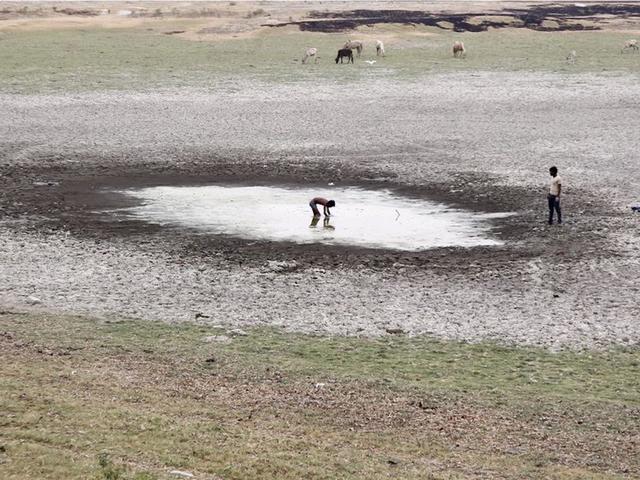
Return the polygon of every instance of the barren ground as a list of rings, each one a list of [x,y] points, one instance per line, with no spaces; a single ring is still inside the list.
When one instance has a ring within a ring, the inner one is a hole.
[[[467,340],[488,339],[556,347],[638,343],[637,314],[638,222],[628,206],[640,195],[634,113],[640,88],[627,76],[532,74],[483,73],[435,75],[423,83],[371,80],[352,85],[268,86],[243,79],[241,88],[128,93],[81,93],[72,95],[4,95],[1,99],[5,113],[0,122],[3,145],[3,295],[7,304],[25,305],[31,296],[41,299],[40,307],[96,314],[114,314],[170,321],[190,320],[199,312],[211,316],[212,321],[244,325],[278,325],[294,331],[378,336],[390,328]],[[497,232],[507,243],[503,248],[445,249],[412,254],[318,246],[302,246],[202,236],[194,232],[157,229],[99,211],[120,207],[123,200],[103,192],[127,185],[233,182],[311,185],[325,193],[328,184],[392,187],[405,194],[434,198],[481,211],[518,211],[517,217],[496,221]],[[548,165],[557,163],[566,182],[565,226],[546,227],[544,190]],[[291,272],[272,272],[266,266],[270,260],[297,262]]]

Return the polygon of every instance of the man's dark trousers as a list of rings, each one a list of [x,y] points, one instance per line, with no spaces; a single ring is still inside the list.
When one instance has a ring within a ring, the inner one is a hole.
[[[557,216],[557,223],[560,224],[562,223],[560,200],[556,195],[548,194],[548,198],[549,216],[548,223],[551,224],[553,223],[553,214],[555,209]]]

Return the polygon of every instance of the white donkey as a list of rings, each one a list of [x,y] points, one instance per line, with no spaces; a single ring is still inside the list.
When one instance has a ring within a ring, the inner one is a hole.
[[[466,56],[466,52],[464,44],[462,41],[455,41],[453,45],[453,56],[456,58],[462,58]]]
[[[360,57],[364,47],[364,42],[359,40],[350,40],[345,43],[343,48],[349,49],[356,50],[358,58],[359,57]]]
[[[302,63],[305,64],[312,56],[314,59],[314,63],[317,63],[318,58],[317,55],[317,49],[313,47],[311,47],[306,50],[304,55],[302,59]]]
[[[632,50],[637,52],[640,50],[638,46],[637,41],[636,39],[630,39],[625,42],[622,49],[621,53],[623,53],[628,50]]]
[[[385,56],[385,50],[383,42],[379,40],[377,40],[376,43],[376,52],[377,56]]]

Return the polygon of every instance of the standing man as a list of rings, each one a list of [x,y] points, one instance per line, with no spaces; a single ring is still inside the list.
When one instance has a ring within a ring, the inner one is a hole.
[[[549,192],[547,196],[548,200],[549,215],[548,220],[549,225],[553,225],[553,217],[554,209],[557,214],[557,223],[561,224],[562,222],[560,200],[562,181],[560,175],[559,177],[557,167],[553,166],[549,170],[552,179],[550,185]]]

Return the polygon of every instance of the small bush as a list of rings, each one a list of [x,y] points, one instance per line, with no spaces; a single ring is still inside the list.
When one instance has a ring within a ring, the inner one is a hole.
[[[101,478],[105,480],[123,480],[124,469],[120,467],[115,466],[106,453],[101,453],[98,457],[98,463],[100,470]]]

